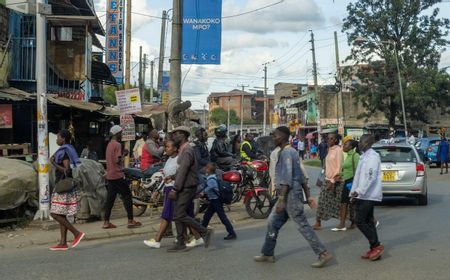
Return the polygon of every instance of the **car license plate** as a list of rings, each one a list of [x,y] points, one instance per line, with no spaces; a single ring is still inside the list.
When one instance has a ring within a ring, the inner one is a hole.
[[[382,181],[385,182],[393,182],[398,180],[397,175],[398,174],[397,171],[383,171],[382,174]]]

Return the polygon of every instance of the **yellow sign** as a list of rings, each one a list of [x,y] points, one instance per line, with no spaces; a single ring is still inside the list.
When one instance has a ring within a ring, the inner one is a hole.
[[[162,95],[162,104],[164,105],[168,105],[169,101],[169,93],[167,92],[163,92]]]
[[[130,96],[130,101],[133,102],[137,102],[138,101],[138,97],[136,96]]]

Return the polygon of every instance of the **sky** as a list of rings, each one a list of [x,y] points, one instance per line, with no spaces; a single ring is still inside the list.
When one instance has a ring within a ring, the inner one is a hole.
[[[222,16],[226,17],[252,11],[275,3],[282,2],[271,7],[237,17],[223,18],[222,35],[222,60],[220,65],[182,65],[182,100],[191,100],[193,109],[201,109],[206,105],[208,95],[212,92],[226,92],[244,85],[246,91],[264,88],[263,64],[268,62],[268,93],[273,94],[274,84],[280,82],[313,84],[311,43],[310,30],[314,31],[319,84],[334,84],[334,77],[336,70],[336,59],[333,33],[337,30],[340,61],[343,61],[350,51],[345,34],[341,32],[342,26],[342,19],[346,17],[346,8],[349,3],[355,1],[341,0],[259,0],[223,0]],[[162,11],[172,9],[172,0],[133,0],[132,5],[132,33],[131,50],[132,82],[137,80],[138,70],[135,66],[139,60],[139,45],[143,50],[151,61],[159,56],[159,52]],[[96,10],[101,22],[105,23],[105,13],[107,0],[94,0]],[[450,2],[439,4],[442,17],[450,18]],[[171,22],[168,23],[165,56],[168,57],[170,53]],[[442,54],[441,67],[450,66],[450,49]],[[150,87],[150,68],[146,73],[146,85]],[[164,70],[169,70],[168,58],[166,58]],[[156,73],[154,79],[156,88]]]

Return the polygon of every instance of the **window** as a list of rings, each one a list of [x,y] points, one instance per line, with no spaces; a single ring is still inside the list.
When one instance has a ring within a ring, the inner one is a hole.
[[[387,147],[378,147],[374,148],[376,152],[380,155],[381,162],[391,162],[395,163],[400,162],[416,162],[417,160],[416,156],[413,150],[414,149],[412,149],[408,147],[403,147],[389,146]]]

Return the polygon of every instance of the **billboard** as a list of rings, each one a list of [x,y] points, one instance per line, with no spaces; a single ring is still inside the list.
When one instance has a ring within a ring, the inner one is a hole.
[[[115,77],[117,84],[123,84],[123,80],[124,66],[123,62],[124,44],[124,14],[125,10],[124,5],[125,0],[108,0],[107,2],[106,17],[107,15],[106,24],[106,42],[105,46],[106,62],[113,76]]]
[[[182,32],[182,64],[220,64],[221,54],[221,41],[222,19],[222,0],[184,0],[183,7]]]

